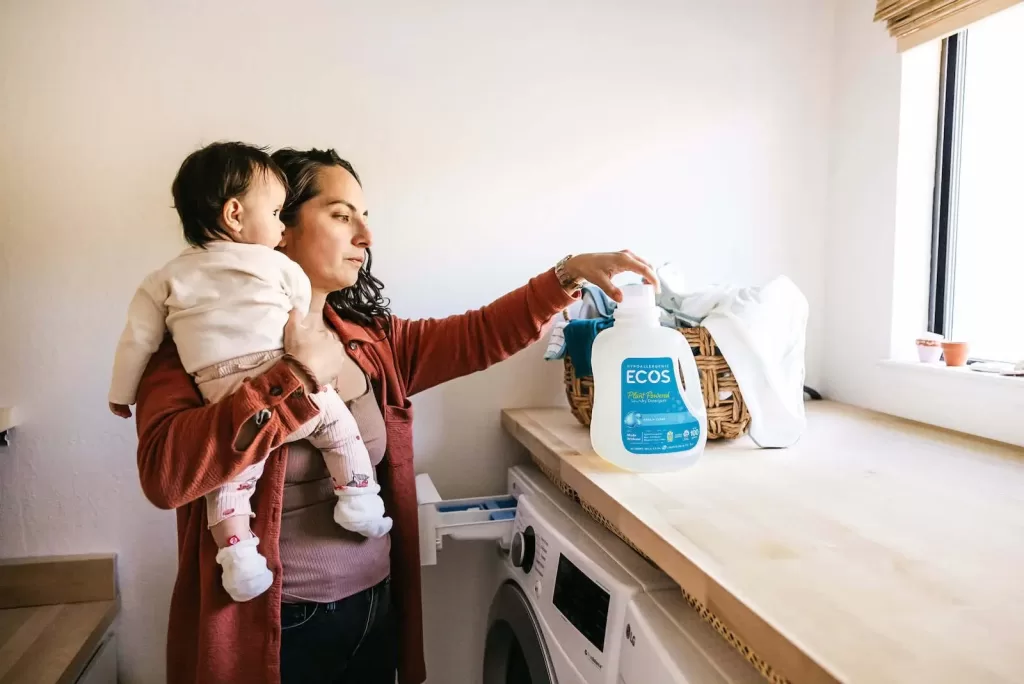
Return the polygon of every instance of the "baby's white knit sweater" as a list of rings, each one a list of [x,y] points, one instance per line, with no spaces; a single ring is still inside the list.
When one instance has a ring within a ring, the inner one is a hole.
[[[116,350],[109,401],[118,404],[134,404],[139,382],[151,356],[159,347],[167,331],[172,335],[185,370],[191,373],[247,354],[283,349],[283,331],[291,309],[298,309],[304,318],[310,307],[311,285],[301,268],[286,256],[265,246],[217,240],[204,246],[188,248],[160,269],[145,278],[130,304],[126,324]]]

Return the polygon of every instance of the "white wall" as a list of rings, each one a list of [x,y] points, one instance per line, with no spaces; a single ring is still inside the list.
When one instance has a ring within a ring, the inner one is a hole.
[[[864,404],[870,400],[866,386],[879,361],[889,357],[894,264],[896,192],[901,59],[883,24],[872,23],[874,0],[846,0],[837,4],[833,82],[834,108],[830,154],[829,224],[826,233],[826,287],[824,375],[829,395]]]
[[[810,379],[817,382],[822,320],[833,4],[819,0],[543,3],[299,2],[57,2],[5,3],[0,12],[0,356],[0,405],[23,405],[30,419],[0,456],[0,555],[118,551],[123,600],[122,682],[162,681],[166,611],[175,566],[174,515],[151,508],[136,485],[134,427],[108,416],[104,400],[112,351],[129,297],[138,280],[181,247],[168,187],[181,158],[201,143],[229,137],[275,146],[333,146],[353,161],[365,179],[376,236],[378,271],[402,316],[442,315],[482,304],[549,266],[566,252],[628,247],[655,260],[674,258],[686,267],[692,283],[762,281],[780,272],[791,276],[811,300]],[[431,472],[446,497],[502,490],[505,466],[520,457],[498,427],[499,407],[560,402],[560,367],[542,364],[538,347],[500,367],[418,398],[418,469]],[[444,551],[442,564],[426,572],[428,663],[433,684],[474,681],[492,550],[462,547]]]

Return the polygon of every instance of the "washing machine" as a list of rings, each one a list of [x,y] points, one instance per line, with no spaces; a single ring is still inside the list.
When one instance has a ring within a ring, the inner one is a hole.
[[[701,618],[683,602],[677,584],[594,520],[577,503],[563,494],[534,467],[522,466],[509,470],[509,491],[517,500],[511,540],[489,612],[482,684],[738,684],[757,681],[757,674],[705,624],[696,625],[685,615],[675,616],[682,609],[699,622]]]
[[[761,675],[708,625],[684,599],[680,590],[676,588],[659,590],[635,597],[627,610],[625,630],[620,633],[621,648],[619,684],[727,684],[764,684]]]

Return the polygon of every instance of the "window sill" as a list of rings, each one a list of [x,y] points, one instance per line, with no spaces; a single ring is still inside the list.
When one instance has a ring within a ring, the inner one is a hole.
[[[885,389],[874,395],[870,408],[912,420],[1019,446],[1024,446],[1024,424],[1019,419],[1024,413],[1024,378],[985,373],[964,368],[952,368],[937,364],[929,364],[900,360],[884,360],[877,365],[879,383],[875,386]]]
[[[969,367],[949,367],[941,363],[931,364],[911,361],[897,360],[887,360],[880,363],[884,367],[925,374],[935,377],[942,377],[967,382],[987,383],[991,386],[1010,387],[1018,387],[1024,392],[1024,377],[1005,376],[1000,374],[984,372],[973,370]]]

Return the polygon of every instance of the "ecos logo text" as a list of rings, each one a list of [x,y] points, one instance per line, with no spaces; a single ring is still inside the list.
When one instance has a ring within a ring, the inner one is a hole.
[[[626,384],[665,384],[673,382],[670,370],[666,369],[662,370],[626,370]]]

